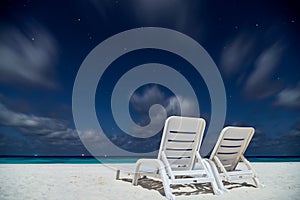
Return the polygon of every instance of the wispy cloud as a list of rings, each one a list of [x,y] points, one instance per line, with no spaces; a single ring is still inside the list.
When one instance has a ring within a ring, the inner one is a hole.
[[[223,74],[229,77],[234,75],[240,71],[240,70],[244,69],[250,64],[253,59],[254,54],[253,53],[253,49],[254,49],[256,45],[256,38],[245,33],[241,33],[227,44],[222,51],[220,63]]]
[[[86,151],[80,139],[84,140],[87,145],[93,150],[96,149],[97,155],[105,155],[103,154],[111,155],[113,150],[110,145],[111,145],[104,135],[94,130],[82,130],[78,131],[70,127],[66,121],[62,120],[22,113],[10,109],[0,102],[0,127],[6,127],[14,129],[18,133],[22,135],[24,139],[20,140],[16,137],[8,142],[5,142],[5,138],[12,132],[10,131],[0,133],[0,138],[3,137],[3,142],[0,142],[0,149],[13,149],[13,145],[23,149],[24,152],[28,152],[32,151],[37,152],[43,152],[47,155],[51,154],[58,155],[62,154],[65,155],[78,155],[78,152]],[[10,154],[13,152],[20,150],[10,150]],[[22,151],[17,153],[22,155]]]
[[[153,87],[149,87],[142,92],[141,94],[135,92],[130,100],[130,103],[133,107],[134,110],[140,112],[144,112],[148,113],[149,109],[150,106],[151,108],[151,105],[159,103],[164,103],[164,102],[166,98],[163,92],[156,86],[151,86]]]
[[[161,110],[155,110],[157,111],[151,113],[151,117],[152,121],[150,123],[149,111],[152,106],[156,104],[165,105],[166,103],[166,98],[164,93],[156,86],[152,86],[147,88],[141,93],[135,93],[133,94],[131,99],[130,100],[130,105],[131,105],[134,112],[140,116],[138,122],[135,122],[139,125],[137,126],[133,126],[132,125],[131,130],[134,135],[138,135],[140,137],[148,137],[152,134],[153,130],[161,130],[163,126],[166,116],[166,112],[165,112]],[[150,125],[152,126],[147,127],[145,126]]]
[[[262,98],[270,96],[279,91],[281,87],[280,83],[272,80],[272,77],[275,73],[275,69],[280,66],[280,62],[284,48],[284,45],[279,41],[274,44],[259,55],[255,62],[254,70],[248,78],[245,84],[244,91],[247,96],[251,97]]]
[[[278,152],[275,151],[273,154],[278,155],[288,156],[295,155],[299,155],[300,151],[300,143],[299,145],[300,137],[300,119],[298,118],[295,122],[293,126],[285,133],[278,138],[277,139],[273,139],[277,142],[276,146],[277,148],[276,149]],[[274,145],[270,147],[274,152]]]
[[[172,20],[173,22],[177,23],[184,22],[184,18],[185,20],[187,16],[187,4],[183,1],[170,1],[150,0],[139,0],[134,6],[137,15],[142,22],[147,24],[160,21],[164,21],[164,19]],[[179,19],[183,17],[182,21]]]
[[[94,0],[89,0],[90,3],[100,17],[101,21],[112,23],[111,19],[118,20],[122,18],[126,18],[143,26],[150,26],[167,27],[178,30],[183,32],[187,32],[194,37],[202,39],[204,38],[205,31],[204,22],[205,24],[204,16],[201,20],[198,13],[193,12],[193,7],[186,1],[170,1],[150,0],[128,1],[132,3],[124,1],[116,1],[104,0],[100,1]],[[119,18],[115,18],[111,15],[117,7],[118,10],[121,10]],[[200,6],[198,7],[205,9],[205,3],[197,2],[204,6]],[[188,26],[188,24],[193,24],[193,26]]]
[[[3,153],[7,151],[9,155],[16,154],[20,155],[24,154],[26,155],[34,153],[49,155],[80,155],[81,152],[87,152],[81,142],[77,131],[70,127],[66,121],[52,118],[38,116],[31,114],[27,114],[9,109],[7,106],[0,102],[0,139],[2,136],[2,141],[0,145],[0,150],[5,150]],[[81,135],[89,136],[93,137],[93,135],[89,134],[90,130],[80,131]],[[13,138],[9,135],[14,133]],[[99,141],[92,138],[89,140]],[[19,133],[19,137],[15,135]]]
[[[0,102],[0,149],[3,154],[10,148],[9,154],[11,155],[14,151],[18,154],[22,154],[25,152],[44,152],[46,156],[50,154],[59,155],[80,155],[80,152],[86,152],[85,147],[95,156],[105,156],[103,155],[112,156],[132,156],[131,152],[122,151],[119,146],[134,145],[138,145],[138,143],[133,143],[126,137],[118,137],[114,136],[114,133],[108,133],[111,135],[110,139],[101,131],[92,129],[86,130],[76,130],[70,127],[68,123],[63,120],[22,113],[9,109],[7,106]],[[15,130],[14,132],[23,136],[21,140],[14,136],[13,139],[9,137],[10,131],[3,131],[2,127],[7,127]],[[110,140],[114,140],[117,144],[113,144]],[[16,147],[19,148],[16,150],[10,150]],[[10,138],[8,143],[6,138]],[[139,145],[135,148],[141,148]],[[149,143],[149,145],[153,145],[153,143]],[[18,149],[24,149],[21,151]]]
[[[29,84],[40,87],[55,88],[57,84],[54,79],[54,68],[57,58],[57,43],[54,38],[46,29],[36,22],[29,22],[22,27],[18,26],[9,26],[1,25],[0,34],[0,82],[11,84],[22,83]]]
[[[270,34],[274,34],[275,30],[278,32],[279,27],[274,26],[270,26],[263,32],[242,32],[228,42],[226,44],[221,54],[220,65],[223,74],[228,77],[237,77],[237,83],[243,85],[243,93],[247,98],[258,99],[269,97],[280,91],[282,87],[282,83],[273,77],[276,73],[277,68],[280,66],[284,52],[286,48],[286,42],[283,37],[278,36],[270,42]],[[266,45],[260,45],[263,41]]]
[[[148,113],[150,107],[155,104],[161,104],[165,108],[167,113],[178,114],[180,114],[182,110],[187,115],[191,116],[195,116],[196,114],[195,110],[198,109],[197,106],[197,102],[193,102],[193,101],[187,98],[185,98],[181,96],[172,96],[170,97],[166,96],[164,92],[156,86],[155,85],[150,87],[149,87],[142,92],[141,94],[135,93],[132,97],[130,101],[131,104],[135,110],[136,111],[141,112]]]
[[[130,156],[130,153],[127,153],[123,151],[120,151],[120,148],[109,140],[103,132],[96,131],[96,130],[91,129],[89,130],[78,130],[76,131],[81,140],[84,145],[90,152],[93,156],[106,156],[104,155],[111,156]],[[125,138],[118,138],[118,142],[121,142],[119,141]],[[112,137],[111,139],[112,141],[116,138]]]
[[[300,83],[295,87],[282,89],[284,77],[277,78],[280,72],[279,68],[284,63],[283,60],[289,47],[289,40],[281,35],[282,31],[277,31],[281,28],[277,26],[272,26],[259,33],[252,35],[250,34],[236,37],[230,48],[226,47],[223,51],[221,58],[221,65],[223,74],[229,77],[237,77],[237,83],[241,84],[244,96],[250,99],[260,99],[270,97],[275,98],[274,106],[282,107],[296,110],[300,110]],[[251,112],[251,118],[248,119],[248,122],[253,122],[257,128],[253,139],[247,152],[254,155],[298,155],[300,151],[294,151],[299,148],[299,120],[294,127],[290,128],[290,123],[294,120],[288,119],[292,116],[282,118],[276,115],[282,115],[281,111],[277,112],[266,113],[262,115],[260,110],[259,114]],[[246,49],[242,50],[245,43]],[[279,118],[281,122],[276,122]],[[274,146],[278,147],[274,151]],[[259,115],[259,117],[254,116]]]
[[[185,113],[184,116],[193,117],[198,117],[198,113],[197,110],[199,109],[198,106],[197,102],[192,101],[191,99],[185,98],[181,96],[176,96],[178,97],[172,97],[167,100],[168,103],[167,104],[166,110],[170,113],[181,113],[181,112]],[[178,101],[179,103],[179,104],[177,103]],[[181,107],[179,105],[180,103]]]
[[[160,112],[152,113],[152,126],[151,130],[146,130],[143,128],[136,128],[132,130],[135,134],[147,136],[152,132],[152,129],[157,130],[162,130],[166,117],[172,115],[181,115],[193,117],[197,116],[198,105],[197,102],[194,102],[189,99],[179,96],[176,97],[174,96],[169,97],[165,95],[163,91],[156,86],[152,86],[145,89],[141,94],[135,93],[132,97],[130,103],[135,112],[139,113],[142,116],[139,118],[141,121],[137,123],[142,126],[146,125],[150,123],[149,118],[149,110],[151,106],[155,104],[159,104],[165,108],[165,112]]]
[[[300,110],[300,81],[295,88],[287,88],[281,91],[276,97],[276,99],[274,105],[277,106],[283,107],[287,108]]]
[[[99,1],[95,0],[89,0],[89,1],[93,7],[94,8],[96,9],[102,20],[109,20],[109,14],[108,16],[109,10],[113,8],[113,4],[115,3],[114,1],[106,0]]]
[[[144,26],[157,26],[170,27],[185,33],[187,33],[193,37],[195,37],[199,40],[204,40],[206,32],[205,25],[206,20],[202,17],[197,12],[193,12],[194,7],[186,1],[171,1],[149,0],[139,0],[132,4],[132,12],[136,20],[140,22]],[[206,12],[205,9],[206,6],[205,3],[201,1],[196,5],[201,8],[203,13]],[[193,26],[189,25],[193,24]]]
[[[26,135],[30,135],[45,140],[45,139],[52,143],[65,140],[72,140],[77,138],[76,132],[68,127],[67,123],[64,121],[51,118],[43,117],[16,112],[11,110],[7,108],[4,104],[0,103],[0,126],[5,126],[13,128]]]

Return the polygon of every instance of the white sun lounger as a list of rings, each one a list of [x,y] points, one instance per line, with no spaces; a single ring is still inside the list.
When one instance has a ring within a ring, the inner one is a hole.
[[[200,118],[193,118],[172,116],[166,119],[159,151],[157,159],[139,159],[136,164],[134,175],[132,182],[134,185],[138,185],[138,179],[142,176],[151,176],[160,178],[163,184],[165,195],[168,199],[175,199],[175,195],[171,191],[170,185],[204,183],[210,183],[215,194],[221,194],[224,192],[219,189],[209,163],[200,156],[199,151],[205,127],[205,120]],[[143,167],[147,167],[155,170],[143,170]],[[117,178],[119,178],[120,171],[117,171]],[[197,170],[193,169],[197,162]]]
[[[246,179],[253,179],[256,187],[264,187],[258,180],[257,175],[255,171],[248,160],[243,155],[247,148],[255,132],[254,128],[250,127],[236,127],[230,126],[226,127],[222,130],[218,140],[210,156],[210,160],[215,163],[211,165],[212,170],[214,171],[215,177],[219,175],[221,179],[226,181],[231,182],[235,180]],[[217,171],[213,166],[215,164]]]

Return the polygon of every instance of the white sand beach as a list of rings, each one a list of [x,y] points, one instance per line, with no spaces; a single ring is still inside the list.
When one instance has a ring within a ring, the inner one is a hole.
[[[133,199],[164,199],[162,185],[160,182],[149,179],[143,179],[137,187],[130,184],[130,179],[123,175],[121,180],[115,180],[115,169],[118,165],[108,164],[110,165],[96,164],[2,164],[0,167],[0,200],[13,199],[13,200],[26,199],[26,200],[33,199],[52,199],[63,199],[67,200],[78,199],[110,199],[114,200]],[[300,162],[289,162],[281,163],[277,163],[253,163],[253,166],[256,170],[262,183],[266,186],[262,189],[254,188],[251,179],[246,183],[242,183],[226,184],[226,188],[230,190],[230,192],[220,196],[215,196],[207,185],[192,185],[173,188],[178,200],[189,199],[220,199],[225,200],[252,199],[300,199]]]

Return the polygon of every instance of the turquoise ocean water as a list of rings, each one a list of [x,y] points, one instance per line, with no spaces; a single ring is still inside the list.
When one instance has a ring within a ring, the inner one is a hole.
[[[58,156],[60,157],[39,156],[29,157],[15,156],[13,157],[0,157],[0,164],[94,164],[115,163],[134,163],[136,162],[138,158],[126,158],[122,157],[106,158],[99,158],[97,159],[93,157],[83,156],[85,157],[64,157]]]
[[[93,157],[83,156],[85,157],[59,157],[37,156],[31,157],[13,156],[15,157],[3,156],[5,157],[0,157],[0,164],[92,164],[125,163],[134,163],[140,158],[117,157],[113,157],[99,158],[97,159]],[[300,162],[300,157],[247,157],[250,162]]]

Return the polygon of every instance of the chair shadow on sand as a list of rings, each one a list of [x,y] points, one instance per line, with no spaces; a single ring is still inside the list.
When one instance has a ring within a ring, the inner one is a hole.
[[[244,182],[242,183],[235,182],[231,182],[223,181],[223,183],[226,189],[231,190],[236,188],[249,187],[247,188],[253,187],[251,188],[256,188],[256,187],[255,185]]]
[[[197,184],[179,185],[172,185],[171,187],[173,191],[173,194],[177,196],[187,196],[191,195],[208,194],[210,193],[213,194],[213,189],[212,189],[210,184],[208,183],[201,183]],[[159,192],[162,196],[165,196],[163,185],[161,181],[158,181],[150,178],[144,177],[143,177],[139,179],[138,184],[140,186],[146,189],[151,190],[155,190]],[[255,186],[251,184],[249,184],[245,182],[241,183],[229,182],[223,181],[223,183],[226,189],[231,190],[237,188],[247,187],[251,187],[255,188]],[[121,181],[123,181],[131,183],[133,179],[129,178],[122,178]],[[180,190],[184,190],[185,191],[180,191]],[[186,190],[190,190],[191,191],[186,191]]]

